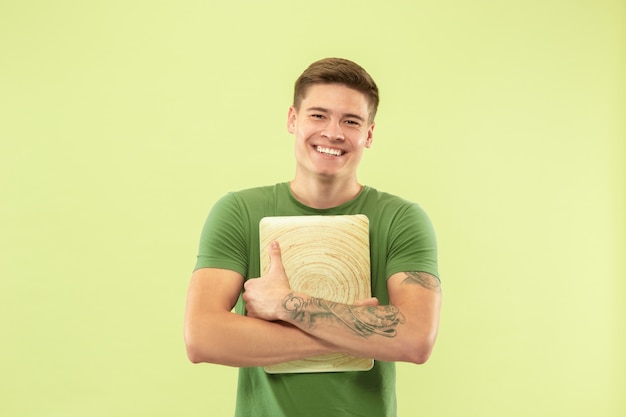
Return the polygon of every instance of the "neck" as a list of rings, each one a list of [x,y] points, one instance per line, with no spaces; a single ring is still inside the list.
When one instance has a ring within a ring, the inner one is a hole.
[[[310,207],[318,209],[324,209],[336,207],[345,203],[355,198],[359,193],[363,187],[355,180],[341,182],[335,181],[329,181],[311,180],[307,181],[296,178],[290,184],[291,191],[295,198],[302,203]]]

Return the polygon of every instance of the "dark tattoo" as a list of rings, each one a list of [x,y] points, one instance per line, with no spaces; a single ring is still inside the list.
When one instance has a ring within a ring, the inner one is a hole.
[[[404,284],[416,284],[422,286],[422,287],[436,292],[440,292],[441,290],[440,280],[436,277],[428,273],[422,272],[411,271],[406,273],[405,271],[406,277],[403,281]]]
[[[366,338],[374,334],[386,337],[395,337],[397,332],[396,326],[405,322],[405,318],[396,306],[356,306],[337,303],[315,297],[305,298],[290,293],[283,302],[284,309],[291,313],[293,320],[306,324],[310,327],[314,326],[318,319],[330,318],[340,323],[357,335]]]

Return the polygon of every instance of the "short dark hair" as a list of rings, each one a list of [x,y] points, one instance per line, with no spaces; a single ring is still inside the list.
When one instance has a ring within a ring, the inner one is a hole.
[[[340,84],[360,92],[364,94],[368,100],[369,104],[369,118],[371,123],[374,120],[377,110],[379,102],[379,95],[378,88],[372,77],[360,66],[354,62],[341,58],[325,58],[311,64],[300,76],[295,83],[294,92],[293,105],[297,110],[305,96],[309,87],[316,84]]]

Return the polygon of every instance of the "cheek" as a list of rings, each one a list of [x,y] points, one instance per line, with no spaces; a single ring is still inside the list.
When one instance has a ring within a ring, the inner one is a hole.
[[[295,138],[294,146],[294,150],[296,155],[300,154],[304,154],[308,149],[309,145],[308,143],[303,137],[296,135]]]
[[[306,141],[315,136],[319,133],[319,129],[314,126],[303,124],[297,126],[294,130],[295,137],[302,142]]]

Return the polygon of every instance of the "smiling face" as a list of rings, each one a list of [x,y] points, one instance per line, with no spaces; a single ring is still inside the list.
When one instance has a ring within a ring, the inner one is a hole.
[[[289,109],[288,122],[288,131],[295,135],[296,178],[315,178],[325,180],[356,181],[356,171],[362,156],[363,149],[371,147],[374,125],[370,120],[368,100],[364,94],[340,84],[315,84],[308,88],[305,96],[297,109],[293,106]]]

